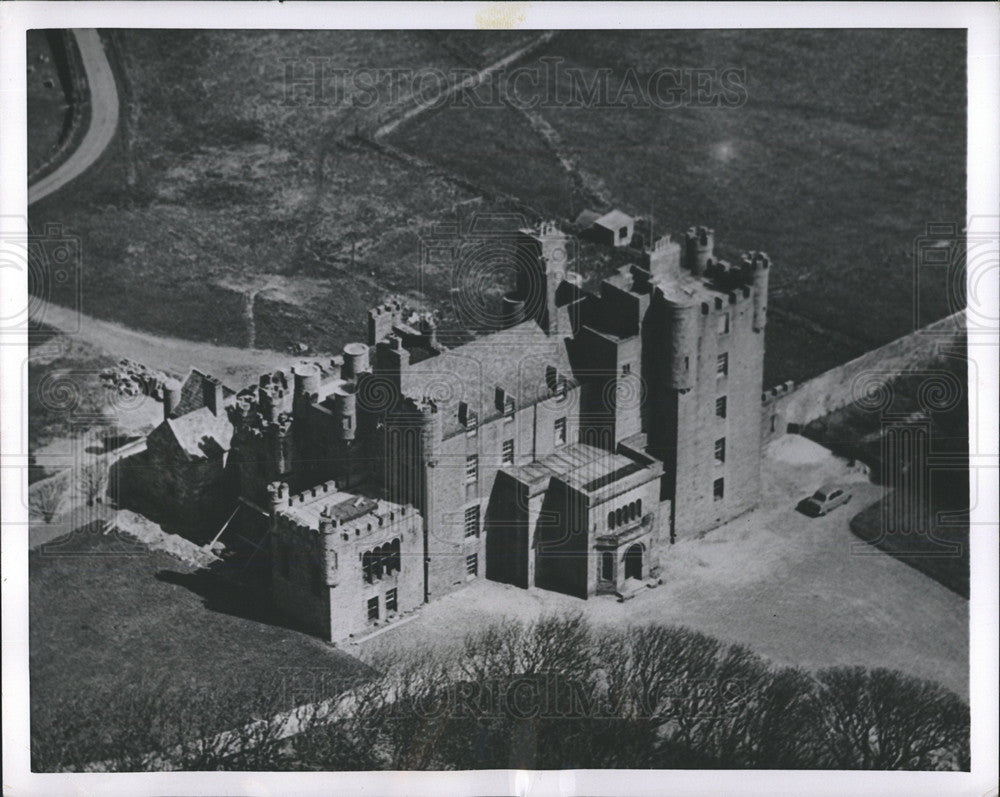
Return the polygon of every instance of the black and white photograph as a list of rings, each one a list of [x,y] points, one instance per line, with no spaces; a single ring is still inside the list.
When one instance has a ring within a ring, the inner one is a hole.
[[[613,794],[996,794],[997,776],[997,415],[1000,247],[1000,18],[995,4],[139,3],[10,2],[4,7],[0,353],[2,357],[4,784],[5,794]]]

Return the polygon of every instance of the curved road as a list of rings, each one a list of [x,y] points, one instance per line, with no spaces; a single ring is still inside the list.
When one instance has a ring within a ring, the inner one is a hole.
[[[54,192],[81,174],[98,159],[114,136],[119,118],[119,99],[113,74],[98,33],[95,29],[72,30],[80,51],[90,93],[91,118],[88,129],[80,145],[60,167],[28,188],[28,206]]]

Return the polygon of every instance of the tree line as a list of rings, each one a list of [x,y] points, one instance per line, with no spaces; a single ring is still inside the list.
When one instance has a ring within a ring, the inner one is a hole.
[[[237,703],[248,703],[247,693],[230,692],[194,701],[183,692],[163,690],[138,701],[123,696],[99,706],[65,706],[77,723],[47,722],[45,733],[33,733],[32,748],[35,769],[78,769],[96,761],[110,770],[144,768],[143,752],[171,750],[170,760],[157,759],[165,768],[279,770],[662,768],[969,770],[969,708],[958,696],[935,683],[885,669],[838,667],[814,671],[773,665],[745,647],[726,643],[686,628],[643,624],[622,629],[593,628],[578,614],[545,617],[529,623],[507,620],[469,634],[459,647],[443,651],[411,650],[378,657],[369,678],[314,696],[335,706],[327,714],[303,714],[292,737],[280,732],[278,720],[269,720],[287,689],[276,681],[255,692],[252,716],[260,721],[228,735],[222,746],[216,736],[221,711],[232,716]],[[85,718],[94,709],[110,730],[96,736]]]

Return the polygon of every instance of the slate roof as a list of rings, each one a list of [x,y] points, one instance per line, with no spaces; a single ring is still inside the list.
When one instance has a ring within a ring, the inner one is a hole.
[[[426,396],[435,400],[443,414],[443,434],[447,436],[462,429],[457,414],[459,402],[466,401],[482,423],[501,414],[495,405],[496,388],[501,388],[516,400],[518,409],[552,398],[547,379],[547,368],[555,367],[559,376],[565,379],[568,388],[575,386],[565,339],[557,335],[549,337],[533,319],[510,328],[493,333],[410,366],[403,372],[401,392],[417,401]]]
[[[204,407],[203,382],[207,375],[193,367],[182,384],[180,400],[172,415],[173,418],[178,418],[197,409]],[[223,402],[235,395],[235,391],[223,385]]]
[[[229,450],[234,430],[225,411],[216,416],[204,406],[180,417],[165,420],[166,426],[180,447],[190,459],[209,458],[220,455]]]
[[[563,447],[542,459],[514,469],[512,474],[521,481],[529,485],[531,494],[546,488],[551,478],[558,478],[577,490],[590,494],[596,494],[608,487],[640,472],[647,471],[635,481],[640,483],[659,476],[662,470],[658,462],[653,461],[648,464],[630,458],[620,453],[612,453],[600,448],[581,443],[575,443]]]
[[[622,227],[630,226],[634,223],[634,219],[618,209],[614,209],[598,218],[594,221],[594,225],[600,226],[606,229],[612,230],[616,232]]]

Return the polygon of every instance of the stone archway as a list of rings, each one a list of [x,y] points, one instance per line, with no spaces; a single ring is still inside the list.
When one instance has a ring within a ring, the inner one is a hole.
[[[644,550],[641,543],[635,543],[626,550],[624,557],[624,575],[625,579],[634,578],[641,581],[643,574],[643,556]]]

